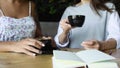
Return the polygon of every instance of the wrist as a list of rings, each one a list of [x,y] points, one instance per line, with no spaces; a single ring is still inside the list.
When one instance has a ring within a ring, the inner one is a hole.
[[[15,46],[16,42],[9,42],[9,44],[6,49],[9,51],[14,51],[15,50],[14,46],[15,48],[14,44]]]
[[[116,41],[114,39],[110,39],[106,41],[101,41],[99,42],[100,46],[99,45],[99,50],[103,51],[113,49],[117,48],[116,47]]]
[[[2,52],[6,51],[4,52],[9,51],[7,52],[12,51],[13,46],[14,42],[0,42],[0,51],[4,51]]]
[[[64,36],[65,35],[68,35],[69,31],[63,31]]]
[[[103,41],[99,41],[99,50],[102,51],[104,50],[104,42]]]

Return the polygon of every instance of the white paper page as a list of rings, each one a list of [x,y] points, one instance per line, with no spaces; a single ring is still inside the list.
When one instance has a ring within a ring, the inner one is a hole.
[[[79,57],[75,55],[76,54],[71,52],[65,51],[54,50],[53,53],[53,54],[55,58],[55,59],[62,60],[71,60],[78,61],[82,61]]]
[[[87,50],[81,51],[76,53],[76,55],[82,59],[85,63],[89,64],[90,63],[102,61],[110,60],[115,59],[115,58],[109,55],[97,50],[93,49],[89,50]]]
[[[116,62],[110,61],[106,61],[104,62],[105,61],[101,62],[90,64],[87,66],[90,68],[119,68]]]
[[[78,61],[64,60],[56,60],[53,56],[52,58],[53,68],[75,68],[83,66],[87,65],[86,64]]]

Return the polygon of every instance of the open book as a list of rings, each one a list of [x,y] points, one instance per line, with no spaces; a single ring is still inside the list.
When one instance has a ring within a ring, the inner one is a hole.
[[[86,66],[87,64],[88,68],[118,68],[117,63],[113,61],[115,58],[107,54],[97,50],[93,49],[94,50],[90,49],[92,50],[85,50],[74,53],[75,52],[64,51],[54,50],[53,53],[52,62],[53,60],[53,68],[75,68],[83,66]]]

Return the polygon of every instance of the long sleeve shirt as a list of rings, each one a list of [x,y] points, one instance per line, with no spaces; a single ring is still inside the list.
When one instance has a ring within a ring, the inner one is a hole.
[[[70,6],[67,8],[66,9],[61,19],[68,19],[66,18],[70,15],[85,15],[85,21],[82,27],[78,27],[74,28],[71,29],[68,35],[68,39],[66,43],[62,44],[59,43],[59,38],[58,40],[59,35],[63,32],[63,30],[59,24],[57,35],[56,33],[55,39],[54,37],[56,43],[58,47],[62,47],[77,48],[82,48],[82,46],[80,45],[83,41],[88,40],[95,40],[104,41],[108,39],[113,38],[117,41],[117,48],[120,48],[120,20],[118,14],[115,10],[113,10],[113,12],[111,13],[105,10],[99,10],[99,12],[101,16],[97,15],[97,13],[91,8],[89,3],[79,6]],[[115,6],[111,3],[107,3],[106,5],[111,9],[114,9],[114,7]]]

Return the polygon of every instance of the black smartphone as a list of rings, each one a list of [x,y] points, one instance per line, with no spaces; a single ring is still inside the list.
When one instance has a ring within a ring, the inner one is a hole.
[[[42,41],[40,42],[44,43],[45,46],[40,49],[41,52],[42,50],[42,54],[53,54],[53,50],[57,50],[57,48],[55,46],[54,48],[52,44],[51,41],[52,43],[51,39],[42,39],[38,41]]]

